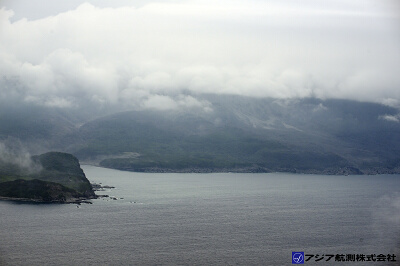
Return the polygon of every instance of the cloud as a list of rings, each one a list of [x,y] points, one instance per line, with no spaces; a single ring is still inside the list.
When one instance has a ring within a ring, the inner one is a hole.
[[[328,110],[328,108],[321,103],[319,105],[314,108],[313,107],[313,112],[319,112]]]
[[[146,108],[162,110],[175,109],[177,108],[177,104],[171,97],[162,95],[155,95],[151,97],[144,101],[143,106]]]
[[[30,153],[27,150],[19,140],[11,137],[9,137],[1,142],[0,143],[0,164],[4,163],[5,164],[9,164],[17,166],[22,173],[34,173],[39,171],[43,168],[38,164],[32,161]]]
[[[373,1],[318,1],[308,0],[300,5],[295,1],[239,1],[223,1],[190,0],[182,2],[149,2],[138,8],[130,6],[110,7],[98,7],[86,2],[71,10],[36,20],[20,19],[12,22],[13,12],[4,8],[0,10],[0,86],[13,92],[0,92],[2,100],[12,97],[43,105],[69,108],[93,104],[101,105],[106,104],[145,108],[171,109],[197,106],[199,102],[204,110],[208,108],[208,103],[193,100],[200,93],[232,94],[260,97],[291,98],[313,96],[323,98],[342,98],[385,103],[400,101],[400,33],[400,14],[392,11],[393,0],[380,3]],[[11,88],[10,80],[17,80],[18,88]]]
[[[388,115],[380,116],[379,118],[387,121],[394,122],[400,122],[400,114],[396,114],[398,115]]]
[[[192,96],[180,94],[176,96],[161,95],[157,94],[156,95],[148,94],[145,96],[137,100],[138,104],[137,103],[138,108],[144,109],[165,110],[175,110],[184,108],[185,109],[199,110],[203,112],[211,112],[212,108],[211,103],[205,100],[199,100]]]

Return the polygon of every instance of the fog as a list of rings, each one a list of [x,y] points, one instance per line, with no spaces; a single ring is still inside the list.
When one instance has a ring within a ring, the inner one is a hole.
[[[0,142],[0,165],[6,164],[16,165],[22,173],[34,173],[38,172],[43,168],[40,164],[33,161],[30,154],[27,149],[21,141],[17,139],[12,137],[8,137],[8,138]]]
[[[125,1],[117,1],[113,4],[73,1],[68,5],[51,5],[39,13],[39,7],[23,8],[20,2],[4,1],[0,14],[0,100],[18,99],[23,102],[52,107],[71,108],[88,105],[106,105],[156,109],[199,108],[209,112],[211,105],[195,96],[203,93],[240,95],[253,97],[296,98],[308,97],[349,99],[382,103],[393,106],[399,106],[400,94],[400,14],[396,1],[306,1],[300,5],[293,1],[190,1],[142,1],[134,7]]]

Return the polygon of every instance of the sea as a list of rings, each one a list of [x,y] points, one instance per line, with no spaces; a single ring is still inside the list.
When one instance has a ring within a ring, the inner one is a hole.
[[[40,204],[0,201],[0,265],[293,265],[293,252],[302,257],[304,264],[321,265],[400,265],[400,175],[346,176],[334,176],[279,173],[246,174],[240,173],[211,173],[207,174],[185,173],[134,173],[83,165],[82,168],[90,182],[116,187],[96,193],[110,196],[92,200],[92,204]]]

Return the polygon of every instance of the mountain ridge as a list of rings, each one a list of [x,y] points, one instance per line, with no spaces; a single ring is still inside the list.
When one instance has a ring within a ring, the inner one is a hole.
[[[76,124],[61,134],[52,137],[52,147],[74,154],[83,162],[124,170],[170,172],[193,171],[204,172],[233,171],[264,172],[279,171],[307,173],[355,174],[400,173],[400,123],[391,117],[397,117],[399,109],[379,104],[336,99],[323,100],[314,98],[294,99],[275,99],[269,98],[259,99],[241,96],[223,95],[198,95],[199,100],[209,103],[209,110],[189,109],[165,110],[123,110],[99,116],[93,115],[92,119],[76,120]],[[0,139],[2,134],[0,127]]]

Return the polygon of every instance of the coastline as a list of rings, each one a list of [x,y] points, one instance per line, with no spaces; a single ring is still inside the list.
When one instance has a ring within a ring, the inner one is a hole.
[[[178,169],[170,168],[150,167],[144,168],[132,168],[134,167],[126,168],[110,167],[104,166],[100,164],[84,162],[82,165],[94,166],[103,168],[117,170],[130,172],[147,173],[280,173],[303,174],[328,175],[348,176],[351,175],[370,175],[393,174],[400,174],[400,168],[389,169],[387,168],[382,168],[360,169],[351,167],[335,168],[330,168],[321,170],[319,169],[299,169],[293,168],[271,169],[266,168],[262,167],[253,167],[231,168],[195,168],[197,167],[189,168]]]
[[[46,201],[38,199],[23,198],[19,198],[7,197],[0,196],[0,200],[3,201],[12,201],[19,202],[32,203],[51,204],[80,204],[84,203],[88,204],[92,204],[91,199],[96,199],[97,197],[96,195],[96,198],[72,198],[64,201],[58,200]]]

